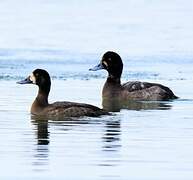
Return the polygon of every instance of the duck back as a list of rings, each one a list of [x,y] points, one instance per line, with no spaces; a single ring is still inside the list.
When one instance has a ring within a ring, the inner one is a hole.
[[[95,106],[87,104],[71,102],[66,101],[64,102],[56,102],[52,104],[50,104],[42,110],[41,114],[39,115],[44,115],[54,117],[54,116],[61,117],[80,117],[84,116],[95,117],[102,115],[106,115],[109,114],[109,113]]]
[[[167,87],[157,83],[152,83],[136,81],[130,81],[122,85],[123,88],[126,94],[127,92],[128,96],[142,100],[164,100],[175,99],[179,97],[175,96],[171,89]]]

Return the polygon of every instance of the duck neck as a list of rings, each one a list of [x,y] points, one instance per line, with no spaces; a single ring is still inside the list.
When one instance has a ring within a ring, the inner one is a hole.
[[[113,76],[111,76],[109,75],[104,85],[102,93],[103,97],[103,99],[111,99],[114,98],[112,99],[116,98],[115,99],[119,98],[122,87],[121,86],[120,78]]]
[[[109,74],[109,75],[106,82],[107,83],[119,85],[121,84],[120,77],[112,76],[114,75]]]
[[[43,90],[39,89],[38,94],[35,100],[36,102],[39,106],[43,106],[43,107],[48,105],[48,98],[49,92],[41,91]]]
[[[39,89],[38,94],[31,107],[31,113],[37,115],[40,113],[41,113],[42,109],[49,105],[48,100],[49,91],[50,90],[46,91],[39,87]]]

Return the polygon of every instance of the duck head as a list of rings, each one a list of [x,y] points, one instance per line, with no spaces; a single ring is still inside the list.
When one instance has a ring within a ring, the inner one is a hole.
[[[122,59],[121,58],[117,53],[110,51],[107,52],[103,55],[102,59],[99,64],[94,67],[89,69],[91,71],[95,71],[103,69],[107,70],[108,74],[109,72],[109,77],[118,78],[120,78],[122,73],[123,67]]]
[[[40,90],[48,94],[50,90],[51,82],[50,76],[49,75],[47,71],[42,69],[37,69],[35,70],[25,79],[18,82],[16,83],[21,84],[34,84],[38,86]]]

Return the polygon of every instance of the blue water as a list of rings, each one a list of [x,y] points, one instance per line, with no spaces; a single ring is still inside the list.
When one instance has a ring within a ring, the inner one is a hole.
[[[193,42],[193,1],[189,0],[185,1],[175,0],[165,1],[135,0],[103,0],[83,1],[39,0],[15,0],[0,1],[0,88],[1,92],[0,97],[0,179],[91,179],[108,180],[130,179],[137,180],[142,179],[153,180],[158,179],[163,180],[185,180],[193,179],[193,147],[192,143],[193,131]],[[124,69],[122,77],[122,83],[131,80],[140,80],[161,83],[170,87],[180,100],[151,104],[146,103],[141,106],[130,106],[115,113],[111,116],[105,116],[98,118],[91,118],[71,119],[63,121],[50,120],[38,120],[31,117],[29,111],[31,104],[37,94],[37,87],[33,85],[22,86],[15,83],[30,74],[35,68],[44,68],[49,72],[52,78],[52,86],[49,99],[50,102],[65,100],[88,103],[102,107],[101,91],[107,74],[105,71],[91,72],[87,70],[97,64],[107,50],[117,51],[122,57],[124,64]]]

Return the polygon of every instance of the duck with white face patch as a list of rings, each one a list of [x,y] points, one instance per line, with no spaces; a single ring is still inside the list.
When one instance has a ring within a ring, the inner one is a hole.
[[[52,117],[58,117],[62,118],[69,117],[74,117],[89,116],[94,117],[102,115],[108,115],[109,113],[95,106],[88,104],[72,102],[64,101],[60,102],[56,102],[51,104],[48,103],[48,98],[50,90],[51,84],[51,80],[49,75],[48,72],[42,69],[35,69],[32,74],[25,79],[16,83],[21,84],[34,84],[38,86],[39,87],[38,94],[31,107],[31,113],[34,115],[38,115]]]
[[[101,69],[105,69],[108,73],[108,76],[106,81],[104,85],[102,93],[103,99],[110,100],[115,99],[121,101],[135,100],[150,101],[156,101],[169,100],[178,98],[178,97],[174,95],[174,94],[171,89],[167,87],[157,83],[153,83],[136,81],[130,81],[125,83],[121,85],[121,76],[123,68],[123,65],[121,57],[116,53],[111,51],[107,51],[103,56],[102,59],[98,65],[93,68],[89,69],[91,71],[96,71]]]

